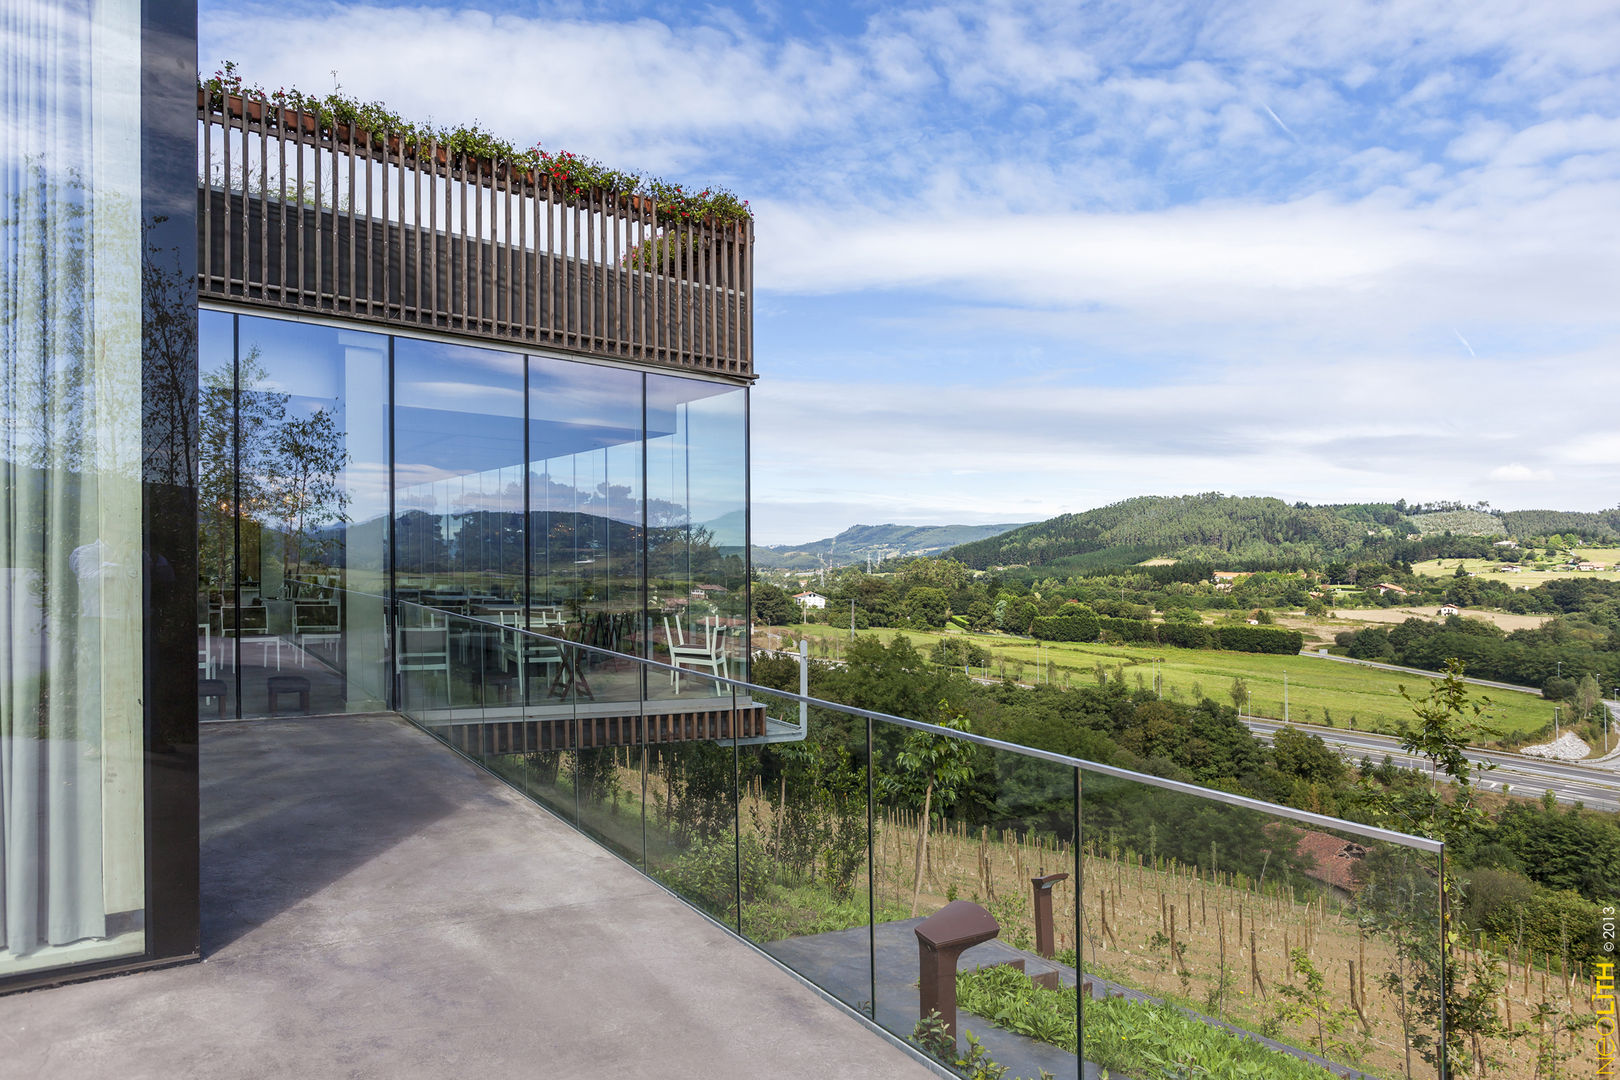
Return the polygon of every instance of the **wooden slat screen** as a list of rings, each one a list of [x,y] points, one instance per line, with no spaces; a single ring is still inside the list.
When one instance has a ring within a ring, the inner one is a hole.
[[[202,298],[329,314],[392,326],[430,328],[506,344],[529,345],[752,380],[752,224],[680,223],[659,219],[649,200],[605,191],[563,192],[547,176],[519,173],[485,160],[462,161],[432,143],[417,154],[393,137],[377,139],[344,126],[321,132],[311,114],[240,96],[212,102],[199,90],[199,282]]]

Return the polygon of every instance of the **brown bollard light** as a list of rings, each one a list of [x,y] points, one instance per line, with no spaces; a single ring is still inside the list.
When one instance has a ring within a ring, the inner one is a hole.
[[[973,946],[995,938],[999,933],[999,925],[984,907],[967,901],[953,901],[921,923],[914,930],[919,944],[920,1017],[925,1018],[937,1011],[954,1044],[957,1018],[955,974],[957,962],[962,952]]]
[[[1067,872],[1032,877],[1036,953],[1045,959],[1052,959],[1055,953],[1054,921],[1052,889],[1055,884],[1068,878]]]

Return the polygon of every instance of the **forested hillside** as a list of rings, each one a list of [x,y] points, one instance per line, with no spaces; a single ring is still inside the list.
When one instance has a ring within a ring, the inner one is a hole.
[[[1518,538],[1560,534],[1592,541],[1612,541],[1620,538],[1620,508],[1594,513],[1587,513],[1546,510],[1505,511],[1500,516],[1509,535]]]
[[[1470,539],[1509,538],[1532,543],[1552,536],[1562,542],[1611,542],[1620,537],[1620,508],[1593,513],[1544,510],[1494,511],[1484,504],[1390,502],[1311,506],[1277,499],[1204,494],[1180,496],[1141,496],[1080,513],[1066,514],[953,548],[944,554],[973,568],[1024,565],[1074,573],[1121,567],[1158,555],[1198,560],[1229,568],[1257,569],[1317,566],[1334,559],[1372,556],[1409,562],[1432,557],[1434,550],[1465,557]],[[1454,553],[1441,540],[1463,545]],[[1488,542],[1479,551],[1489,554]]]
[[[1220,560],[1229,557],[1313,559],[1354,549],[1366,538],[1370,529],[1381,536],[1388,526],[1372,523],[1365,507],[1355,507],[1356,514],[1341,514],[1338,508],[1290,505],[1278,499],[1205,494],[1182,496],[1142,496],[1078,514],[1063,515],[950,550],[948,556],[976,568],[1015,564],[1046,565],[1070,557],[1124,546],[1160,554]]]

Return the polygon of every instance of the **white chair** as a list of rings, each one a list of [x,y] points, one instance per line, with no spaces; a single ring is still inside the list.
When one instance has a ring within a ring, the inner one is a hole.
[[[728,644],[732,629],[719,627],[717,619],[706,618],[703,623],[703,638],[700,644],[697,640],[688,642],[678,620],[672,628],[669,618],[665,616],[666,643],[670,654],[670,663],[676,669],[670,673],[676,694],[680,694],[680,669],[684,666],[707,669],[717,676],[729,678]],[[716,696],[724,694],[723,684],[714,681],[713,685]]]
[[[523,613],[519,611],[500,612],[500,621],[502,626],[500,648],[504,668],[516,665],[520,700],[526,703],[528,699],[527,690],[528,668],[533,665],[542,666],[552,677],[552,685],[556,682],[554,668],[560,668],[564,661],[561,647],[553,642],[539,639],[522,631]]]
[[[433,612],[421,623],[414,625],[399,625],[396,629],[396,669],[400,672],[443,673],[448,691],[450,667],[449,660],[449,632],[448,619]]]

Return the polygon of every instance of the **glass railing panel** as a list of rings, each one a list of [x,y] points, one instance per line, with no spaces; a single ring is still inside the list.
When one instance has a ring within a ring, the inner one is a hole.
[[[745,743],[739,753],[742,934],[772,955],[851,1006],[870,1013],[873,997],[870,920],[870,850],[868,822],[867,718],[828,708],[813,708],[789,696],[751,687],[738,694],[737,722]]]
[[[1215,1056],[1249,1062],[1256,1075],[1316,1080],[1329,1067],[1357,1069],[1376,1076],[1433,1077],[1437,1070],[1423,1055],[1433,1048],[1440,1021],[1422,989],[1438,972],[1438,856],[1334,825],[1329,819],[1312,820],[1091,770],[1082,771],[1085,893],[1081,964],[1089,993],[1084,999],[1084,1058],[1119,1074],[1134,1075],[1149,1069],[1162,1051],[1180,1046],[1186,1062]],[[1163,1047],[1140,1037],[1144,1030],[1162,1032]]]
[[[738,924],[737,746],[724,726],[734,707],[731,687],[703,673],[682,673],[683,684],[695,691],[690,699],[648,701],[646,717],[647,779],[646,812],[646,872],[693,904],[734,929]],[[654,668],[648,675],[655,682],[662,669]]]
[[[399,707],[436,737],[448,741],[446,730],[452,697],[452,615],[417,604],[399,603],[394,628],[394,665]]]
[[[580,656],[580,678],[575,682],[577,746],[567,761],[577,798],[578,827],[603,845],[634,864],[642,865],[644,844],[643,813],[646,788],[643,756],[645,721],[640,687],[648,673],[636,659],[583,650]]]
[[[1042,1069],[1059,1076],[1075,1076],[1074,1038],[1077,1016],[1073,959],[1058,952],[1073,949],[1075,941],[1075,852],[1078,806],[1073,766],[968,741],[939,726],[924,730],[879,721],[874,726],[874,785],[877,797],[874,832],[876,1019],[898,1036],[924,1038],[925,1001],[937,999],[922,985],[917,928],[952,903],[974,903],[987,911],[997,926],[995,937],[967,949],[958,960],[956,1053],[969,1054],[968,1031],[980,1041],[983,1053],[1014,1076],[1038,1077]],[[990,1017],[1039,1008],[1043,1041]],[[969,977],[981,969],[993,969],[989,976]]]

